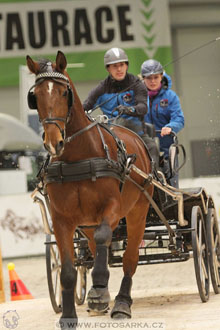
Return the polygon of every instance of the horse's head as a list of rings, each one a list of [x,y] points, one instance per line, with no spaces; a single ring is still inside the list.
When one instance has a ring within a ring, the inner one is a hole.
[[[66,125],[70,118],[70,110],[73,104],[73,93],[65,70],[67,63],[65,56],[62,52],[58,51],[56,58],[56,62],[52,63],[45,59],[38,62],[33,61],[30,55],[26,57],[28,69],[36,75],[35,83],[28,92],[28,102],[30,109],[37,109],[38,111],[39,119],[43,126],[44,131],[43,138],[44,145],[52,157],[58,157],[63,153],[66,133]]]

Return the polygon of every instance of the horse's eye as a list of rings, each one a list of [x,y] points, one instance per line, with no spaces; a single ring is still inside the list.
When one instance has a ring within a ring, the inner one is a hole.
[[[68,90],[64,91],[63,96],[67,96],[67,91]]]

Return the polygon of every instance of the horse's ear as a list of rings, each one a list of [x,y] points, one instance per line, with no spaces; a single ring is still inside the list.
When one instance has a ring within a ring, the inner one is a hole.
[[[29,69],[32,73],[37,74],[40,72],[40,68],[38,63],[32,60],[32,59],[28,54],[26,57],[26,62]]]
[[[67,63],[65,55],[60,51],[57,52],[56,61],[56,70],[59,72],[63,73],[67,65]]]

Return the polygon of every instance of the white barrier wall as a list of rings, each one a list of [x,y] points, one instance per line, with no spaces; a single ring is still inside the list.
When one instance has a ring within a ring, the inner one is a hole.
[[[29,193],[24,193],[26,194],[8,195],[0,196],[0,239],[2,251],[2,256],[3,258],[35,255],[44,253],[45,249],[44,243],[45,239],[39,205],[34,203]]]
[[[9,195],[0,196],[0,238],[3,258],[36,255],[45,253],[45,237],[39,205],[34,203],[31,198],[30,193],[25,194]],[[185,179],[180,181],[180,188],[204,187],[207,193],[213,196],[219,220],[220,220],[220,177],[215,177],[211,178]]]
[[[13,169],[6,170],[2,170],[1,168],[0,173],[0,195],[2,196],[14,194],[26,193],[27,191],[27,176],[25,171],[23,170],[11,170]]]

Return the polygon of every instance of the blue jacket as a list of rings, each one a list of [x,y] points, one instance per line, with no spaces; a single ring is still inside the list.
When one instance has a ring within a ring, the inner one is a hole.
[[[165,73],[162,80],[162,87],[159,93],[154,97],[150,100],[148,96],[148,112],[145,116],[145,122],[151,123],[155,125],[156,130],[160,130],[165,126],[169,127],[177,134],[184,126],[184,115],[182,111],[180,103],[179,98],[173,90],[171,90],[172,82],[170,77]],[[169,135],[161,137],[159,133],[157,135],[160,140],[160,150],[165,152],[165,156],[169,156],[169,147],[173,142],[173,138]]]
[[[147,111],[147,90],[144,84],[135,76],[127,72],[125,79],[121,81],[115,81],[109,76],[104,80],[99,83],[89,94],[83,105],[84,110],[87,111],[94,108],[95,106],[99,105],[104,114],[108,116],[109,118],[118,116],[118,111],[112,112],[118,105],[122,105],[130,107],[133,107],[134,111],[131,116],[125,115],[121,115],[128,120],[133,120],[131,121],[138,125],[141,125],[141,120],[144,120],[144,116]],[[122,91],[126,89],[123,93]]]

